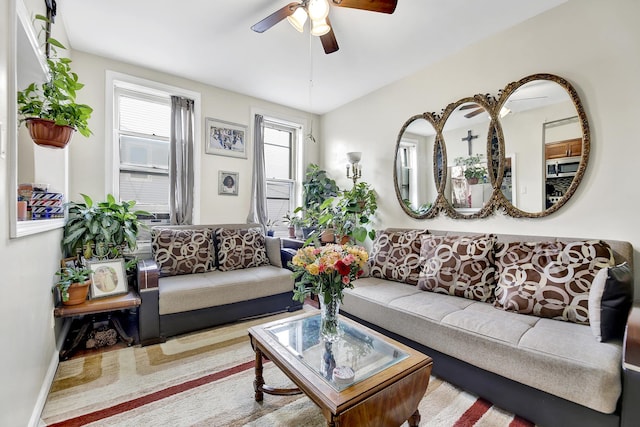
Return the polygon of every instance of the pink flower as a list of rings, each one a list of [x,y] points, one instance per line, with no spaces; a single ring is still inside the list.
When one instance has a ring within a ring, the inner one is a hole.
[[[352,254],[348,254],[348,255],[344,257],[342,261],[347,265],[351,265],[354,262],[355,258]]]
[[[347,275],[343,275],[342,278],[342,282],[344,285],[348,285],[350,282],[349,276]]]

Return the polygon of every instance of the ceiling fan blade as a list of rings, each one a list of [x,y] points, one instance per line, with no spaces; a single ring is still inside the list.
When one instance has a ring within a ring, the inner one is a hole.
[[[459,107],[460,110],[464,110],[474,108],[480,108],[480,106],[476,104],[466,104]]]
[[[471,118],[475,116],[480,114],[485,111],[483,108],[480,108],[464,115],[465,118]]]
[[[320,39],[323,47],[326,54],[332,53],[338,50],[339,48],[333,29],[328,17],[326,17],[327,23],[330,27],[330,31],[324,35],[320,36]]]
[[[364,10],[383,13],[392,14],[395,10],[397,4],[397,0],[332,0],[332,2],[335,6],[359,9]]]
[[[252,30],[259,33],[262,33],[281,21],[294,13],[296,9],[300,6],[300,3],[292,2],[268,16],[262,20],[251,27]]]

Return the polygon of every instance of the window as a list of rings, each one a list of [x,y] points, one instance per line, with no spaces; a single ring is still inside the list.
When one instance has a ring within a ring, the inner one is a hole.
[[[169,213],[169,152],[171,107],[169,95],[163,96],[129,89],[117,88],[115,92],[115,139],[118,158],[117,187],[120,200],[136,200],[137,208],[155,213]]]
[[[265,166],[267,211],[268,219],[277,236],[288,236],[287,229],[288,225],[283,223],[282,219],[287,213],[291,213],[295,207],[295,149],[301,130],[301,126],[264,117],[264,148]]]

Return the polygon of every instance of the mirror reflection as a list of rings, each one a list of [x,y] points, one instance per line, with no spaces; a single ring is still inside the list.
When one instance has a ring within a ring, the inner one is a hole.
[[[510,188],[503,183],[501,187],[502,193],[512,206],[526,213],[537,214],[549,209],[563,200],[578,171],[582,158],[583,134],[577,110],[569,93],[563,86],[552,80],[538,79],[522,84],[510,94],[500,108],[499,119],[504,136],[506,165],[511,167],[510,176],[512,180]],[[518,163],[516,169],[516,159],[527,159]]]
[[[478,214],[490,201],[493,192],[493,188],[488,169],[487,142],[491,119],[488,109],[474,101],[461,101],[445,119],[442,135],[446,145],[447,157],[447,177],[445,185],[445,198],[456,213],[464,215]]]
[[[396,192],[404,210],[412,216],[421,217],[427,214],[432,208],[438,194],[438,191],[434,174],[434,155],[440,157],[438,164],[442,164],[441,150],[437,142],[437,134],[433,123],[427,119],[428,115],[413,116],[405,125],[399,137],[396,150],[395,175]]]

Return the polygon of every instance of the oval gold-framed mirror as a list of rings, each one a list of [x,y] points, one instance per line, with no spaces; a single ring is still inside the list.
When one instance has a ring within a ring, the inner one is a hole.
[[[431,218],[437,215],[437,203],[440,192],[441,179],[443,168],[443,150],[436,127],[437,120],[432,113],[424,113],[410,117],[402,127],[397,138],[394,162],[394,186],[397,198],[403,210],[411,217],[420,219]]]
[[[445,214],[453,218],[480,218],[488,216],[493,211],[494,185],[494,178],[491,165],[490,141],[494,134],[491,130],[495,127],[492,109],[492,97],[477,94],[475,97],[464,98],[447,106],[443,112],[441,126],[442,141],[447,153],[445,159],[443,194],[443,209]]]
[[[495,108],[503,135],[504,149],[504,172],[497,203],[509,216],[534,218],[546,216],[556,211],[566,203],[575,192],[582,179],[587,166],[590,149],[590,132],[585,112],[575,89],[567,80],[553,74],[534,74],[507,85],[500,95]]]

